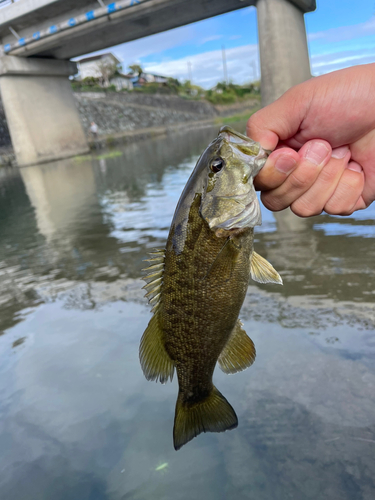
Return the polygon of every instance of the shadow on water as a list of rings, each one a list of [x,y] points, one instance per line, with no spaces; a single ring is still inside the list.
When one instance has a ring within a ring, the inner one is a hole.
[[[163,386],[145,382],[138,363],[138,342],[150,316],[139,282],[143,259],[151,248],[164,246],[177,200],[202,150],[216,134],[217,127],[132,144],[113,155],[69,160],[21,169],[0,169],[0,422],[0,497],[9,500],[68,499],[72,500],[179,499],[191,498],[280,500],[298,498],[350,500],[374,498],[375,396],[374,278],[375,240],[374,208],[344,218],[325,216],[299,220],[289,212],[274,215],[262,208],[264,223],[256,232],[256,250],[271,261],[283,277],[284,287],[251,283],[240,315],[257,348],[257,361],[252,368],[232,378],[215,372],[215,383],[234,406],[239,416],[239,428],[229,433],[199,436],[176,454],[172,446],[173,415],[177,388],[175,383]]]

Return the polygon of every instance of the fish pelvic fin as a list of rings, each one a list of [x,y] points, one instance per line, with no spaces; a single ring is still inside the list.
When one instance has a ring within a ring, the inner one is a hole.
[[[143,372],[147,380],[152,380],[159,381],[164,384],[170,379],[172,381],[174,373],[174,364],[165,349],[163,339],[163,332],[160,326],[158,311],[156,312],[151,319],[141,339],[139,353],[140,361]]]
[[[256,356],[256,350],[253,341],[248,336],[242,327],[243,325],[241,321],[237,320],[236,324],[225,346],[218,359],[219,366],[224,373],[231,374],[244,370],[253,364]]]
[[[193,404],[187,403],[183,400],[182,394],[180,392],[177,400],[173,432],[174,446],[175,450],[179,449],[184,445],[202,432],[222,432],[236,428],[238,424],[238,420],[235,411],[222,394],[213,386],[211,393],[204,399]]]
[[[251,276],[253,280],[262,283],[270,283],[283,284],[282,279],[279,274],[267,260],[255,252],[253,252],[251,258]]]

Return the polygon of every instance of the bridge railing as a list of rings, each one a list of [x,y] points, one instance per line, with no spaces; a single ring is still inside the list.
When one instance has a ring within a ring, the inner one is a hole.
[[[10,5],[16,2],[20,0],[0,0],[0,8]]]

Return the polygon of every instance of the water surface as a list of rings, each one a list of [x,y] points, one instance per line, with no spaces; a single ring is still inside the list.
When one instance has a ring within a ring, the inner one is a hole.
[[[148,250],[164,246],[175,205],[197,158],[218,130],[208,129],[132,144],[111,157],[74,159],[20,169],[0,169],[0,499],[13,500],[237,499],[277,500],[292,499],[369,500],[375,498],[375,270],[375,206],[349,217],[320,216],[303,221],[287,213],[273,215],[262,207],[264,223],[256,232],[256,251],[270,260],[283,277],[284,286],[251,284],[240,316],[257,347],[257,360],[250,369],[230,377],[216,370],[214,383],[233,405],[239,417],[239,428],[224,434],[203,434],[177,452],[173,449],[172,432],[177,383],[159,385],[145,380],[138,362],[138,343],[151,315],[138,280]]]

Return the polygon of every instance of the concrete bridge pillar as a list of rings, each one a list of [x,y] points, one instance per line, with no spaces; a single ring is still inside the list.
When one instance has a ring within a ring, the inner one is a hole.
[[[258,26],[261,68],[261,83],[262,105],[264,106],[272,102],[282,95],[289,88],[310,78],[311,76],[304,18],[304,13],[290,0],[257,0],[257,6]]]
[[[13,56],[2,56],[0,60],[0,90],[10,133],[17,161],[20,166],[45,162],[88,152],[88,145],[75,104],[71,87],[68,76],[77,73],[75,62],[36,58],[24,58]]]

